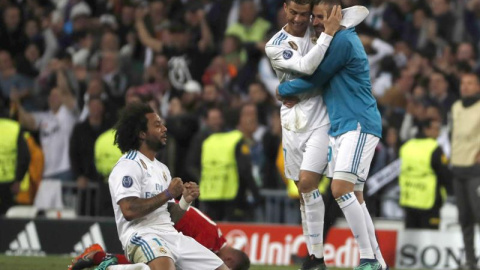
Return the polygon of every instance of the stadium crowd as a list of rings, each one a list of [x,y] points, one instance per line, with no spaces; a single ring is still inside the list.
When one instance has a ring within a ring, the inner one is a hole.
[[[159,159],[167,165],[173,175],[187,181],[199,182],[207,170],[203,158],[214,159],[219,150],[207,140],[213,133],[236,130],[241,132],[243,140],[234,146],[236,161],[239,165],[239,188],[226,212],[230,214],[217,219],[255,221],[249,209],[263,203],[259,189],[286,189],[282,173],[281,127],[278,102],[274,99],[278,81],[265,53],[265,43],[286,23],[282,0],[100,0],[36,0],[14,1],[2,0],[0,4],[2,17],[0,25],[0,98],[1,118],[17,120],[28,134],[19,137],[17,149],[31,150],[21,156],[30,159],[28,174],[31,190],[42,178],[74,182],[80,190],[92,181],[103,185],[118,156],[101,155],[102,151],[112,151],[111,130],[120,110],[128,103],[141,101],[150,104],[166,121],[168,136],[167,148]],[[436,138],[447,161],[451,154],[452,107],[457,100],[462,99],[461,84],[464,74],[480,74],[480,0],[343,0],[344,6],[363,5],[369,9],[370,15],[356,28],[369,58],[372,89],[382,115],[383,137],[377,148],[370,174],[375,174],[399,158],[401,145],[420,134],[427,120],[441,123]],[[368,200],[374,216],[402,218],[404,214],[400,210],[398,181],[393,181]],[[17,203],[32,203],[34,198],[19,186],[24,174],[14,173],[0,183],[1,213],[5,213],[6,206],[16,203],[8,199],[17,194]],[[3,171],[27,171],[25,164],[10,164],[2,155],[1,164]],[[447,192],[452,195],[452,176],[446,180]],[[379,204],[393,197],[395,204]],[[218,137],[227,145],[230,138]],[[111,209],[100,214],[112,215]],[[0,121],[1,130],[8,131]],[[477,90],[480,82],[476,76]]]

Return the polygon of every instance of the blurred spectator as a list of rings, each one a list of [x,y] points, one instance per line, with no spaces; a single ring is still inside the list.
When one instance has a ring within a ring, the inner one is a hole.
[[[197,44],[199,51],[204,52],[213,48],[213,38],[212,33],[205,17],[205,12],[203,9],[203,4],[199,1],[191,1],[187,4],[185,12],[184,19],[190,31],[190,43]]]
[[[373,206],[372,212],[378,212],[382,217],[391,218],[403,218],[403,210],[399,205],[399,192],[398,178],[396,178],[380,190],[378,195],[376,195],[368,199],[370,200],[369,206]],[[380,142],[377,146],[374,157],[371,170],[369,174],[373,175],[378,172],[386,166],[395,161],[399,158],[400,141],[397,128],[389,127],[384,132],[384,142]]]
[[[444,114],[442,118],[447,120],[447,112],[449,112],[453,104],[457,99],[452,90],[446,77],[446,75],[440,72],[435,72],[430,75],[429,80],[428,88],[429,94],[432,99],[439,104]]]
[[[104,116],[105,107],[103,102],[99,97],[93,97],[88,100],[87,105],[89,109],[88,112],[88,116],[86,120],[75,125],[70,141],[70,159],[72,166],[72,171],[76,180],[78,188],[84,188],[89,181],[95,181],[100,178],[95,168],[93,155],[94,149],[94,143],[99,135],[105,131],[108,128],[105,123]]]
[[[393,46],[382,40],[378,38],[374,38],[370,36],[364,35],[360,35],[360,39],[367,53],[370,66],[370,76],[373,82],[377,76],[379,72],[380,64],[385,57],[393,55],[394,51]]]
[[[229,26],[226,31],[226,35],[233,35],[238,36],[243,43],[255,43],[260,46],[259,42],[264,41],[267,33],[271,27],[271,23],[262,18],[258,14],[258,10],[253,0],[240,0],[240,6],[238,15],[239,21]]]
[[[440,131],[437,140],[438,143],[442,149],[442,150],[445,155],[449,160],[451,156],[450,131],[446,121],[443,120],[444,115],[445,115],[442,111],[441,107],[437,104],[436,103],[432,103],[427,106],[426,111],[426,115],[427,119],[431,119],[440,123],[441,123]]]
[[[238,12],[238,16],[239,20],[228,27],[225,33],[227,35],[234,35],[238,37],[244,45],[248,55],[247,62],[242,70],[238,72],[237,79],[234,86],[235,90],[241,92],[245,93],[249,83],[255,80],[258,68],[258,64],[264,53],[265,44],[268,39],[268,35],[267,34],[272,26],[272,24],[259,16],[257,7],[253,0],[241,0]]]
[[[416,137],[419,131],[418,129],[419,123],[423,122],[426,118],[426,109],[429,104],[428,100],[424,98],[418,99],[412,99],[408,100],[407,108],[406,113],[403,120],[400,131],[400,140],[405,143],[406,141]]]
[[[202,147],[204,140],[214,133],[224,132],[224,123],[223,114],[222,110],[218,107],[208,107],[202,117],[203,124],[200,130],[196,133],[192,139],[188,153],[186,163],[186,170],[188,174],[188,179],[189,179],[198,183],[200,182],[201,161],[201,157]]]
[[[264,150],[265,160],[263,166],[261,170],[261,187],[268,189],[279,189],[284,188],[284,185],[276,164],[279,153],[279,148],[282,148],[282,139],[281,126],[280,111],[278,107],[273,107],[274,110],[268,115],[268,126],[270,127],[265,133],[262,138],[263,152]]]
[[[253,204],[258,204],[261,200],[257,185],[252,174],[252,164],[248,142],[251,138],[256,128],[256,122],[250,111],[254,106],[248,104],[242,107],[237,127],[234,131],[223,133],[214,133],[204,140],[202,147],[201,160],[200,201],[200,206],[203,212],[209,216],[214,220],[235,221],[246,221],[252,218],[251,213],[252,205],[249,201],[248,194],[252,197]]]
[[[23,54],[18,56],[16,61],[17,63],[17,69],[19,73],[24,75],[30,79],[30,80],[34,80],[39,74],[39,63],[41,52],[38,44],[32,42],[27,45]]]
[[[205,64],[211,59],[211,52],[207,51],[203,51],[199,45],[190,43],[190,33],[183,24],[173,23],[169,28],[167,33],[169,37],[168,39],[155,39],[147,31],[142,19],[143,14],[141,10],[137,12],[136,27],[140,39],[143,45],[147,47],[155,53],[163,53],[170,59],[168,63],[169,67],[169,77],[171,85],[177,90],[183,90],[183,87],[187,81],[192,79],[198,81],[200,81],[205,68]]]
[[[448,161],[441,148],[436,141],[440,131],[440,122],[430,119],[426,119],[420,123],[420,131],[417,137],[406,142],[400,149],[400,157],[402,161],[401,172],[399,177],[400,193],[400,204],[405,210],[405,228],[438,229],[440,221],[440,208],[443,204],[440,192],[441,186],[445,187],[449,195],[453,194],[452,185],[451,173],[448,168]]]
[[[198,82],[193,80],[188,80],[190,81],[187,81],[183,88],[184,90],[181,94],[181,99],[182,107],[189,113],[196,114],[200,107],[202,89],[202,85]]]
[[[84,121],[75,125],[70,139],[69,152],[73,176],[81,193],[83,200],[86,204],[80,205],[80,214],[84,214],[92,211],[94,209],[85,209],[86,205],[94,206],[93,202],[94,196],[90,196],[91,203],[86,202],[87,198],[86,194],[82,192],[87,186],[88,183],[97,182],[102,178],[96,170],[94,159],[94,145],[99,135],[105,131],[108,127],[105,122],[104,116],[105,112],[105,107],[102,100],[98,97],[93,97],[88,99],[87,105],[89,109],[88,118]]]
[[[2,50],[0,53],[0,85],[1,95],[4,101],[10,99],[11,95],[13,94],[20,100],[27,98],[30,94],[33,82],[23,75],[18,73],[15,67],[9,52]],[[32,109],[30,105],[29,109]]]
[[[433,18],[436,24],[436,36],[446,42],[457,41],[454,38],[455,33],[454,33],[456,25],[456,18],[452,10],[451,5],[451,0],[430,0],[430,5],[432,12]]]
[[[128,77],[120,69],[120,64],[119,53],[112,51],[103,51],[101,56],[100,71],[100,75],[103,81],[107,86],[106,90],[108,97],[116,111],[117,111],[124,106],[124,97],[129,85]]]
[[[167,133],[169,137],[169,143],[167,146],[167,153],[168,151],[167,162],[168,166],[172,174],[182,178],[182,180],[188,182],[194,179],[188,179],[188,172],[184,169],[186,165],[186,161],[191,141],[196,132],[198,131],[199,127],[197,116],[194,112],[187,111],[182,102],[177,98],[172,98],[170,103],[168,116],[166,118]]]
[[[462,228],[463,238],[467,265],[466,269],[472,270],[477,269],[477,262],[474,244],[474,230],[475,224],[480,224],[480,198],[478,193],[480,189],[480,145],[479,141],[480,119],[480,78],[478,74],[468,73],[462,76],[460,91],[461,93],[461,99],[454,104],[452,110],[453,121],[452,138],[452,158],[451,163],[455,178],[454,183],[456,202],[459,213],[459,221]]]
[[[387,1],[383,0],[371,0],[369,6],[366,7],[369,9],[369,14],[365,20],[366,25],[375,30],[378,31],[380,30],[383,23],[383,14],[387,5]]]
[[[58,83],[58,87],[51,89],[48,99],[49,109],[47,112],[40,112],[28,113],[20,104],[18,98],[11,99],[17,105],[18,109],[19,121],[23,127],[29,130],[39,131],[40,137],[40,141],[45,158],[45,162],[43,178],[56,179],[64,181],[73,181],[73,176],[71,169],[69,154],[69,144],[72,131],[77,119],[76,106],[76,101],[74,97],[71,93],[66,83],[66,79],[62,71],[58,71],[57,75]]]
[[[20,190],[20,184],[28,169],[30,158],[29,150],[19,123],[13,120],[9,119],[3,107],[3,104],[0,104],[0,130],[3,130],[0,134],[0,206],[0,215],[5,214],[9,207],[14,206],[14,198]]]
[[[275,112],[273,111],[278,109],[274,99],[266,89],[264,85],[260,81],[255,81],[250,84],[248,90],[249,100],[255,104],[257,109],[259,123],[264,126],[267,126],[270,119],[270,115]]]
[[[466,30],[469,34],[469,35],[473,42],[474,45],[475,43],[478,49],[480,46],[479,41],[480,43],[480,23],[479,25],[480,19],[480,0],[470,0],[467,4],[467,8],[464,9],[464,23]]]
[[[403,38],[412,48],[417,49],[423,49],[430,43],[434,42],[435,36],[436,25],[434,21],[428,17],[427,13],[425,9],[420,7],[413,10],[413,16],[412,20],[407,22],[405,26],[405,30],[403,33]]]
[[[13,5],[9,5],[3,9],[1,25],[0,30],[0,49],[8,51],[14,58],[18,55],[23,53],[26,43],[26,37],[23,31],[22,24],[22,18],[21,11],[19,7]]]

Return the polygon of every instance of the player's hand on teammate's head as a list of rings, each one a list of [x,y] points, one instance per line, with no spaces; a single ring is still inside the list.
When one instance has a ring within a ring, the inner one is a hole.
[[[188,183],[184,183],[184,187],[183,196],[185,199],[187,203],[191,203],[191,202],[199,197],[199,186],[194,182],[186,182]]]
[[[176,198],[182,194],[184,190],[183,182],[181,178],[177,177],[173,178],[168,188],[169,193],[174,197],[172,198]]]
[[[335,5],[332,9],[330,16],[327,16],[327,12],[325,9],[323,12],[324,18],[326,18],[324,24],[324,32],[329,35],[332,36],[339,30],[340,26],[340,22],[342,19],[341,8],[339,5]]]

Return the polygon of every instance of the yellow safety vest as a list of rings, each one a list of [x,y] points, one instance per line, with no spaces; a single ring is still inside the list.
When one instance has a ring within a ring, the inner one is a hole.
[[[16,165],[17,159],[17,142],[20,130],[20,125],[15,121],[8,119],[0,119],[0,130],[1,128],[0,137],[0,183],[6,183],[11,182],[15,180]]]
[[[203,143],[202,147],[201,164],[201,178],[199,186],[200,191],[200,195],[199,199],[204,201],[215,200],[233,200],[237,195],[239,184],[239,177],[235,152],[236,146],[243,136],[241,132],[235,130],[227,133],[218,133],[210,135]]]
[[[108,176],[119,159],[122,155],[120,149],[114,144],[115,138],[115,132],[113,129],[109,129],[100,135],[97,139],[95,143],[94,152],[95,163],[97,171],[108,180]]]
[[[436,196],[437,179],[432,167],[431,166],[431,162],[432,154],[438,146],[438,143],[433,138],[428,138],[424,139],[411,139],[400,148],[400,157],[402,161],[401,168],[401,172],[399,177],[400,193],[400,205],[406,207],[423,210],[427,210],[432,208],[435,202]]]

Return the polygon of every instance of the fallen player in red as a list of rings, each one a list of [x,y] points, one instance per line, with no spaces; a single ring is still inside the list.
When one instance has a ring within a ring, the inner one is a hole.
[[[244,252],[227,245],[226,240],[223,235],[217,224],[195,207],[191,207],[184,215],[174,226],[177,230],[185,235],[193,238],[198,242],[212,251],[232,270],[245,270],[250,268],[250,261],[248,257]],[[72,260],[72,265],[69,266],[68,270],[78,270],[92,267],[97,265],[102,266],[102,261],[105,270],[109,264],[108,260],[116,261],[116,264],[131,264],[123,254],[107,254],[99,244],[94,244],[86,249],[83,253]],[[103,267],[99,267],[101,270]]]

